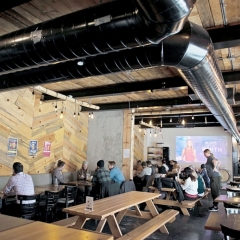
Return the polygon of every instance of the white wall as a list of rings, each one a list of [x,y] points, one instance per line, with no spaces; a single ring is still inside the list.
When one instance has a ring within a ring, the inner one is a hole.
[[[161,135],[157,135],[157,137],[153,137],[153,133],[151,139],[149,135],[150,131],[149,128],[145,137],[144,146],[144,159],[147,159],[147,147],[156,145],[157,142],[164,142],[163,146],[165,147],[169,147],[170,153],[170,159],[175,159],[176,157],[176,136],[227,136],[227,141],[228,153],[226,161],[222,163],[221,167],[225,167],[226,169],[230,171],[230,172],[232,176],[232,140],[231,136],[228,132],[224,132],[224,129],[221,127],[207,127],[203,128],[163,128],[162,131],[162,137]],[[190,165],[189,163],[180,161],[181,166],[185,167]],[[201,164],[202,163],[196,162],[198,163],[191,163],[191,165],[195,165],[194,166],[199,168]]]
[[[120,169],[122,168],[123,142],[123,110],[118,111],[108,111],[94,112],[94,119],[89,119],[88,141],[87,150],[87,159],[89,162],[89,167],[92,171],[96,168],[96,164],[98,160],[103,159],[105,162],[106,169],[108,161],[115,161],[117,165]]]

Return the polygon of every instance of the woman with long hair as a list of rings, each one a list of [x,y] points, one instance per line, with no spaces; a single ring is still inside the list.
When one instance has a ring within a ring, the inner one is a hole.
[[[183,182],[185,183],[180,183],[182,188],[184,191],[184,196],[185,200],[196,200],[197,197],[198,199],[198,182],[195,176],[193,175],[192,170],[191,168],[187,167],[186,167],[183,172],[185,181]]]
[[[206,166],[207,173],[209,178],[210,178],[210,183],[211,193],[213,200],[213,206],[209,208],[209,211],[218,211],[218,202],[214,202],[214,199],[218,197],[220,195],[221,181],[221,177],[218,167],[219,169],[219,167],[221,163],[220,161],[216,159],[209,149],[205,149],[204,151],[204,155],[207,159]]]
[[[193,144],[191,139],[188,139],[186,142],[186,146],[182,151],[182,160],[188,162],[193,162],[197,161],[196,154],[196,149],[194,149]]]
[[[62,172],[62,170],[63,170],[65,166],[65,162],[61,160],[59,160],[57,164],[57,167],[53,170],[52,177],[52,182],[54,185],[57,178],[58,185],[59,184],[63,184],[67,182],[64,180],[64,176]]]

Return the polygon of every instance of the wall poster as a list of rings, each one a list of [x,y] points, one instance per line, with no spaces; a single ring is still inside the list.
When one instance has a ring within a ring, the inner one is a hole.
[[[51,143],[46,141],[44,142],[43,157],[50,157],[50,155]]]
[[[38,145],[38,141],[36,140],[30,140],[29,147],[29,156],[36,156],[37,155]]]
[[[7,145],[8,149],[7,152],[7,156],[17,156],[18,140],[17,138],[9,138],[8,141],[8,147]]]

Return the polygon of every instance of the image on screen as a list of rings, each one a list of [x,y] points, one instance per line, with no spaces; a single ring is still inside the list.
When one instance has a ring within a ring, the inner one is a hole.
[[[206,158],[204,156],[203,151],[206,149],[210,149],[210,150],[218,160],[223,161],[227,159],[227,137],[225,136],[176,136],[176,160],[178,161],[191,162],[206,162]]]

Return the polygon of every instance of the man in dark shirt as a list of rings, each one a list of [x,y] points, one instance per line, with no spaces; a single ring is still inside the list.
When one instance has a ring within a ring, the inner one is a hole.
[[[112,179],[111,179],[109,171],[104,168],[104,160],[99,160],[97,163],[97,167],[93,176],[92,181],[93,187],[91,195],[95,198],[96,198],[100,190],[100,185],[104,183],[112,183]]]

